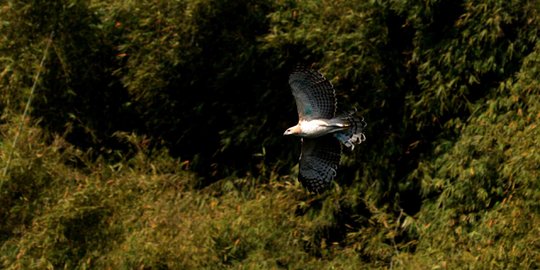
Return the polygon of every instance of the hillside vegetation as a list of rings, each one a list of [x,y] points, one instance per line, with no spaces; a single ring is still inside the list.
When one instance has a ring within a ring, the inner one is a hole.
[[[349,1],[189,0],[150,1],[60,0],[1,0],[0,13],[0,268],[5,269],[428,269],[539,269],[540,261],[540,4],[536,1],[500,0]],[[355,108],[365,117],[367,140],[353,151],[346,151],[332,189],[322,194],[310,194],[297,182],[299,139],[282,136],[284,130],[297,122],[296,108],[287,81],[288,75],[297,63],[306,63],[321,71],[335,85],[342,111]]]

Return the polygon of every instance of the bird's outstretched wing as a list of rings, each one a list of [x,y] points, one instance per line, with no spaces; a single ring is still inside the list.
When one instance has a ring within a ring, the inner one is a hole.
[[[319,118],[330,119],[335,116],[337,104],[335,90],[330,82],[319,72],[300,66],[298,66],[288,79],[296,102],[299,118],[302,120],[321,119]]]
[[[312,139],[302,138],[302,150],[299,163],[299,181],[310,191],[319,193],[326,189],[330,186],[332,180],[336,175],[340,160],[341,152],[341,145],[335,138],[330,135],[324,136]]]

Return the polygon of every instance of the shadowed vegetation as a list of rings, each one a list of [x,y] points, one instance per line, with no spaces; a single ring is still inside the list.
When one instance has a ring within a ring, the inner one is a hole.
[[[428,269],[432,268],[533,269],[540,267],[540,214],[540,79],[539,6],[535,1],[336,1],[196,0],[164,1],[0,0],[0,167],[5,173],[0,180],[0,267],[7,269],[224,269],[350,269],[369,268]],[[297,63],[310,63],[334,83],[341,104],[349,104],[365,117],[367,141],[352,152],[346,152],[333,188],[322,195],[309,194],[297,181],[299,142],[280,135],[297,120],[295,105],[287,83],[288,74]],[[41,74],[28,115],[22,114],[38,70]],[[54,35],[49,51],[44,48],[52,31]],[[38,65],[44,54],[48,54],[44,66]]]

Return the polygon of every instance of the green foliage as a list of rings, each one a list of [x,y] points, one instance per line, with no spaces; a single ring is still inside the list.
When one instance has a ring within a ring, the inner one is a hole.
[[[174,155],[186,156],[193,160],[192,169],[207,175],[220,173],[232,166],[237,170],[246,170],[250,166],[242,167],[241,163],[250,164],[253,152],[261,150],[261,142],[264,138],[252,136],[270,128],[275,120],[269,125],[264,125],[271,116],[252,113],[263,108],[275,110],[271,105],[277,103],[269,95],[267,72],[270,63],[258,60],[264,55],[257,48],[257,37],[266,31],[266,15],[270,5],[264,1],[247,1],[162,1],[130,2],[117,6],[104,19],[111,25],[115,25],[118,55],[125,64],[115,72],[129,93],[131,102],[142,122],[136,129],[157,138],[163,139]],[[233,154],[239,158],[232,160],[226,157]],[[272,104],[265,104],[268,99]]]
[[[150,157],[147,153],[148,140],[125,134],[117,135],[140,150],[134,157],[115,164],[108,163],[103,160],[89,161],[90,153],[83,153],[58,137],[50,144],[44,144],[39,129],[26,127],[26,144],[17,148],[16,158],[8,176],[4,181],[2,193],[2,241],[0,261],[4,268],[125,268],[216,268],[241,264],[260,268],[288,266],[298,269],[311,266],[314,270],[320,262],[305,249],[322,223],[328,223],[310,212],[295,215],[295,209],[310,207],[304,204],[305,194],[300,186],[275,182],[261,186],[252,178],[225,180],[201,190],[194,189],[196,176],[181,169],[185,164],[169,157],[166,152],[158,151]],[[11,128],[4,126],[3,130],[10,132]]]
[[[502,82],[478,112],[471,117],[469,124],[461,128],[461,135],[454,145],[440,154],[429,167],[422,169],[423,192],[437,199],[427,201],[419,215],[419,222],[424,228],[425,241],[418,249],[424,249],[434,253],[441,258],[446,255],[437,253],[455,249],[465,250],[465,260],[472,263],[480,257],[489,267],[504,268],[537,268],[540,254],[537,237],[539,231],[533,224],[538,221],[539,202],[540,154],[538,150],[540,145],[536,139],[540,135],[537,126],[540,119],[539,101],[540,83],[538,79],[539,46],[524,59],[522,68],[515,78]],[[454,258],[450,257],[452,265],[462,263]]]
[[[407,21],[417,30],[413,39],[414,47],[409,64],[413,64],[417,69],[417,78],[421,93],[413,92],[408,95],[406,100],[411,108],[411,118],[418,119],[417,126],[430,125],[430,121],[440,121],[469,110],[477,99],[484,97],[491,88],[519,69],[519,63],[535,43],[538,32],[537,25],[531,18],[536,18],[536,9],[528,3],[517,1],[485,1],[481,3],[475,3],[468,1],[436,1],[428,5],[415,5],[411,8],[397,7],[407,15]]]
[[[7,174],[0,182],[0,265],[6,269],[170,268],[174,269],[225,268],[256,269],[461,268],[539,268],[540,255],[538,237],[539,191],[540,56],[538,3],[531,1],[441,1],[267,1],[263,0],[103,1],[77,1],[6,0],[0,2],[0,167],[6,168],[11,150],[14,154]],[[307,194],[297,181],[298,141],[281,137],[282,131],[296,121],[294,102],[287,84],[287,74],[298,62],[312,64],[329,78],[336,87],[342,111],[356,108],[367,119],[367,140],[357,151],[345,153],[334,188],[322,195]],[[48,37],[54,30],[55,36],[34,97],[30,120],[21,116]],[[18,144],[11,148],[15,137],[20,135]],[[20,122],[25,129],[16,135]]]
[[[40,124],[52,133],[64,134],[69,141],[83,147],[87,147],[97,144],[114,146],[114,142],[108,142],[110,135],[118,130],[131,129],[130,123],[135,123],[136,115],[131,114],[127,102],[127,92],[122,88],[112,73],[117,68],[113,50],[94,8],[90,6],[88,1],[56,1],[52,4],[47,1],[5,1],[2,8],[7,15],[3,19],[3,38],[9,42],[2,43],[2,56],[9,60],[2,67],[5,73],[6,86],[2,102],[4,116],[20,112],[27,97],[26,89],[30,88],[37,63],[35,59],[40,55],[44,48],[42,41],[54,31],[54,38],[45,70],[32,106],[32,115],[41,120]]]

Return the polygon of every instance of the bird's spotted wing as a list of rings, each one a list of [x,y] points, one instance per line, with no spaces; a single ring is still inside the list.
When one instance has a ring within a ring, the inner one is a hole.
[[[333,137],[328,135],[312,139],[302,138],[302,150],[299,163],[299,181],[310,191],[318,193],[326,189],[330,186],[331,182],[336,175],[338,166],[340,161],[341,151],[341,144]]]
[[[320,73],[316,71],[302,67],[297,67],[295,71],[289,76],[289,83],[296,102],[299,118],[307,120],[323,118],[326,119],[330,119],[334,117],[336,112],[336,99],[335,90],[330,82]]]

